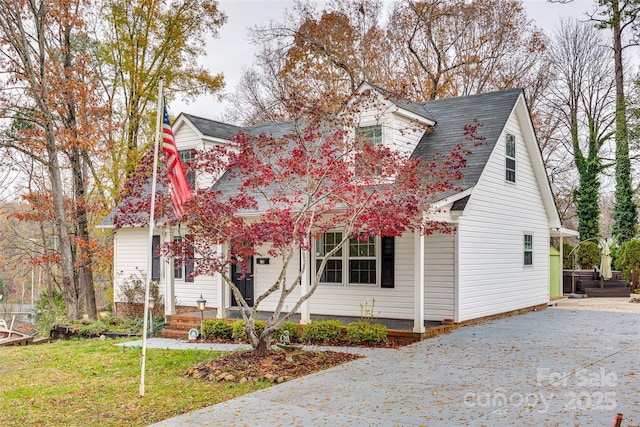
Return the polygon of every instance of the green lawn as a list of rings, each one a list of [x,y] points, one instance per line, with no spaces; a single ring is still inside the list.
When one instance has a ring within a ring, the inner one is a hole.
[[[222,354],[208,351],[147,350],[146,365],[145,397],[139,397],[141,349],[116,346],[117,341],[85,340],[60,341],[53,343],[33,346],[0,348],[0,426],[81,426],[98,424],[102,426],[142,426],[223,401],[270,386],[264,382],[249,384],[215,383],[183,377],[184,372],[201,361],[217,357]]]

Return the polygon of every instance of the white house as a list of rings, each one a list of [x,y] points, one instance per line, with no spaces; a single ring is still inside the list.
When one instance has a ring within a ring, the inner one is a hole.
[[[470,154],[459,191],[442,194],[436,204],[438,220],[455,225],[455,233],[424,236],[409,234],[394,238],[376,238],[368,242],[367,275],[352,274],[349,251],[342,251],[341,260],[324,278],[314,295],[301,308],[302,321],[308,320],[310,314],[360,316],[362,304],[374,300],[378,318],[414,319],[414,332],[424,332],[424,320],[458,322],[545,304],[549,301],[550,235],[562,235],[563,231],[535,135],[523,90],[518,89],[418,103],[397,99],[374,85],[363,83],[360,90],[372,90],[379,95],[379,106],[363,113],[359,127],[374,139],[411,155],[430,159],[441,153],[449,153],[454,145],[464,141],[464,127],[477,121],[481,125],[477,134],[483,138],[480,144],[468,140]],[[175,270],[171,260],[154,257],[154,273],[165,295],[165,314],[172,315],[178,306],[194,306],[201,293],[222,318],[235,302],[220,277],[189,277],[189,265]],[[249,127],[239,127],[182,113],[172,125],[177,145],[183,156],[189,156],[192,150],[225,143],[238,132],[284,134],[290,124],[280,123]],[[114,238],[114,292],[116,305],[121,300],[119,288],[122,280],[147,267],[148,229],[131,227],[116,230]],[[247,301],[266,290],[280,270],[278,260],[253,259],[248,274],[234,276]],[[155,243],[173,241],[180,233],[176,227],[156,230]],[[297,256],[310,256],[307,265],[314,266],[322,251],[319,247],[310,254],[303,252]],[[260,309],[271,310],[277,301],[266,299]],[[327,233],[316,245],[328,244],[334,236]],[[291,263],[291,276],[301,264],[299,259]],[[99,227],[113,227],[111,215]],[[303,293],[309,285],[307,277],[300,288]],[[352,277],[361,277],[356,283],[351,283]],[[228,188],[233,191],[232,183],[224,183]]]

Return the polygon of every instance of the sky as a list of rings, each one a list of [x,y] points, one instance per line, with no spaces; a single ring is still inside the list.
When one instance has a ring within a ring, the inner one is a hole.
[[[266,24],[271,20],[281,19],[285,10],[293,5],[293,1],[255,0],[223,0],[219,2],[221,10],[228,16],[227,23],[220,28],[218,38],[209,40],[207,44],[208,55],[199,61],[214,74],[223,73],[225,81],[224,93],[233,93],[243,69],[252,65],[256,50],[249,40],[248,29],[256,25]],[[551,3],[545,0],[524,0],[523,4],[529,17],[539,27],[549,34],[559,25],[561,18],[573,17],[587,20],[585,13],[593,11],[595,0],[574,0],[568,4]],[[187,103],[175,100],[169,107],[171,115],[176,116],[182,112],[220,121],[222,114],[227,106],[224,101],[215,96],[207,95]]]

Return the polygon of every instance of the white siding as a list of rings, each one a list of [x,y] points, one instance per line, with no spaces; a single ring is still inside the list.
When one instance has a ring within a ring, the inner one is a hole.
[[[147,228],[122,228],[117,231],[114,238],[114,246],[116,254],[114,265],[115,276],[114,285],[114,302],[123,302],[120,290],[122,283],[133,275],[141,278],[146,276],[149,246]],[[195,278],[194,283],[186,283],[182,280],[175,280],[176,305],[196,306],[196,300],[202,295],[207,301],[207,307],[215,307],[218,281],[217,277],[201,276]],[[161,259],[161,271],[160,292],[163,297],[165,288],[164,284],[165,276],[164,272],[165,268],[173,268],[173,263]]]
[[[455,314],[455,234],[434,234],[425,237],[425,320],[440,321],[447,319],[453,319]]]
[[[195,150],[202,151],[211,148],[216,144],[209,142],[205,143],[200,137],[199,135],[188,122],[184,122],[174,134],[177,150],[197,149]],[[198,172],[196,179],[196,188],[206,188],[212,185],[219,177],[208,173]]]
[[[174,136],[178,150],[181,150],[195,148],[201,148],[203,145],[202,141],[197,133],[193,129],[190,124],[185,123],[176,131]]]
[[[182,281],[184,280],[175,279],[175,288],[176,306],[189,306],[196,307],[197,305],[196,301],[202,295],[207,302],[206,307],[209,308],[216,308],[217,289],[218,283],[218,278],[209,276],[197,276],[192,283]]]
[[[549,223],[518,121],[513,114],[501,136],[459,222],[458,229],[459,261],[459,316],[457,322],[546,303],[549,298],[548,276],[549,272]],[[505,132],[516,136],[516,183],[507,182],[505,178]],[[533,234],[533,266],[523,266],[523,234]]]
[[[269,264],[263,265],[254,264],[254,301],[262,294],[264,293],[277,281],[282,269],[283,263],[282,259],[278,258],[274,258],[267,255],[267,248],[266,245],[260,253],[266,254],[258,256],[269,258]],[[300,268],[300,263],[299,250],[293,256],[288,265],[286,275],[286,284],[289,288],[297,276]],[[262,302],[258,309],[262,311],[273,311],[276,307],[282,291],[278,290]],[[299,287],[290,294],[282,308],[284,312],[288,312],[300,298],[300,285]]]
[[[361,316],[361,304],[368,303],[370,308],[373,299],[375,299],[375,305],[374,312],[376,317],[383,318],[413,319],[413,285],[414,281],[413,234],[406,234],[395,238],[395,265],[394,269],[395,279],[395,288],[381,288],[376,286],[356,285],[341,286],[337,285],[320,285],[312,297],[310,303],[310,313],[315,314],[353,316]]]
[[[116,254],[114,262],[114,302],[122,302],[123,300],[120,289],[123,283],[133,277],[138,277],[141,279],[146,277],[148,258],[149,245],[148,228],[121,228],[115,233],[114,240],[114,246]]]
[[[359,126],[364,127],[365,126],[382,125],[383,137],[383,144],[388,147],[392,148],[409,157],[415,149],[425,131],[425,125],[417,123],[399,115],[392,113],[397,108],[387,101],[383,102],[381,100],[379,108],[371,108],[360,113]]]
[[[390,121],[390,125],[393,136],[393,146],[399,151],[407,156],[412,154],[425,132],[425,125],[413,122],[406,118],[397,115],[393,115]]]

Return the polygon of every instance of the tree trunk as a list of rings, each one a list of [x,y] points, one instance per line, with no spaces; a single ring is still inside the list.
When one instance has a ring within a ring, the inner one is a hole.
[[[72,149],[70,157],[73,178],[75,201],[75,218],[77,230],[77,235],[80,244],[76,245],[75,259],[77,263],[78,271],[79,294],[78,297],[83,299],[85,310],[89,317],[93,319],[97,317],[97,313],[94,284],[91,265],[92,265],[92,256],[86,207],[86,198],[84,174],[82,170],[81,157],[78,149]]]
[[[267,335],[269,336],[259,337],[258,339],[258,343],[254,350],[258,353],[266,353],[270,351],[271,351],[271,334]]]
[[[51,182],[51,192],[54,209],[54,219],[55,229],[59,238],[59,244],[60,260],[62,272],[63,296],[68,318],[74,320],[78,318],[77,304],[78,300],[75,282],[74,268],[70,234],[65,212],[63,186],[60,174],[60,167],[58,161],[58,153],[55,147],[55,143],[53,133],[48,125],[47,134],[47,152],[49,160],[47,165]]]
[[[68,157],[70,162],[72,177],[72,186],[74,194],[74,213],[73,217],[77,242],[72,242],[73,266],[77,268],[76,275],[78,312],[84,312],[92,319],[97,318],[94,283],[91,268],[92,257],[89,234],[89,227],[87,217],[86,183],[84,176],[81,154],[83,139],[78,130],[77,114],[78,100],[65,87],[63,91],[66,109],[66,114],[64,118],[64,124],[68,131],[73,137],[71,146],[67,150]],[[63,64],[65,70],[72,70],[74,65],[74,51],[72,43],[72,25],[66,25],[64,29],[64,40],[63,44],[65,48]],[[70,13],[69,9],[65,9],[65,13]]]
[[[620,5],[618,0],[613,0],[611,4],[612,12],[613,45],[614,55],[616,98],[616,113],[615,117],[616,125],[615,139],[616,143],[616,151],[615,155],[616,165],[615,173],[616,179],[614,218],[613,234],[618,237],[618,241],[622,243],[634,237],[637,221],[637,209],[633,197],[633,190],[631,182],[631,168],[629,154],[629,149],[623,74],[622,45],[621,40],[622,34]]]

